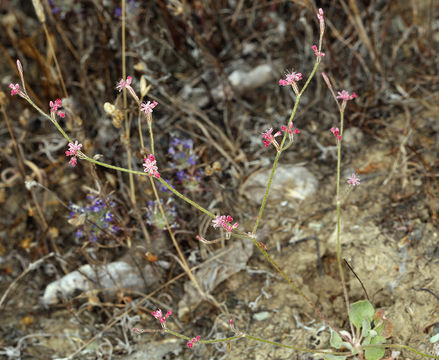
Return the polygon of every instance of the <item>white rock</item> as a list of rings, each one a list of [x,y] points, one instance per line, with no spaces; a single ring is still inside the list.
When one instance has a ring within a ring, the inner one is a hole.
[[[143,278],[139,272],[139,269],[123,261],[117,261],[105,265],[93,267],[87,264],[82,266],[78,269],[51,283],[46,288],[42,300],[43,305],[49,305],[58,303],[58,294],[65,296],[70,296],[77,290],[84,292],[97,289],[109,289],[105,292],[116,292],[118,288],[134,290],[143,290],[146,285],[150,285],[156,281],[150,265],[146,265],[143,270]]]
[[[292,200],[290,199],[304,200],[312,195],[316,192],[318,185],[318,180],[311,172],[304,167],[290,164],[279,164],[274,175],[269,194],[269,200]],[[270,167],[259,171],[250,176],[241,188],[241,193],[250,200],[261,203],[265,194],[266,185],[268,182],[271,171]]]

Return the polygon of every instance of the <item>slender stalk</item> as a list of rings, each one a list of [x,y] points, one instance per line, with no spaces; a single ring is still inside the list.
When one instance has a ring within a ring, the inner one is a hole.
[[[147,115],[147,120],[150,136],[151,149],[151,153],[154,155],[155,154],[154,145],[154,138],[152,128],[152,117],[150,113],[148,114]]]
[[[125,131],[125,138],[127,155],[128,167],[129,170],[132,170],[132,159],[130,139],[130,125],[131,123],[128,118],[127,109],[127,96],[126,89],[124,86],[123,91],[123,100]],[[122,25],[121,29],[122,35],[122,78],[126,81],[126,7],[126,0],[122,0],[121,6],[122,16]],[[136,205],[136,201],[134,179],[133,174],[129,172],[130,195],[132,203],[135,208]]]
[[[142,131],[142,124],[141,126],[142,118],[141,112],[139,109],[138,116],[138,127],[139,137],[140,141],[141,149],[142,156],[144,156],[144,147],[145,149],[144,143]]]
[[[341,253],[341,207],[340,190],[341,168],[341,140],[337,140],[337,176],[336,185],[337,219],[337,262],[344,295],[344,299],[347,312],[348,315],[350,310],[349,302],[349,298],[347,290],[346,283],[342,266]],[[340,136],[344,135],[343,134],[344,112],[342,109],[340,112]],[[349,320],[352,335],[355,334],[353,325],[351,321]]]
[[[277,153],[274,161],[265,193],[255,224],[251,233],[255,234],[262,216],[268,197],[269,192],[274,174],[277,166],[280,155],[284,150],[284,145],[287,137],[287,133],[286,131],[280,145],[280,149]],[[314,76],[320,63],[320,58],[317,58],[316,62],[310,75],[304,85],[302,89],[297,96],[295,102],[292,112],[288,121],[288,126],[292,122],[294,118],[302,95],[307,88],[311,80]]]

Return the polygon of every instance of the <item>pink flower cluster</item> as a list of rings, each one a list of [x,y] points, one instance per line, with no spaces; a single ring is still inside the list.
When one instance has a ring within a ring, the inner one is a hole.
[[[132,81],[132,77],[130,76],[128,76],[125,81],[123,78],[118,82],[116,88],[119,92],[123,90],[124,88],[128,90],[131,95],[136,101],[138,103],[140,102],[139,99],[134,90],[131,86]]]
[[[299,134],[300,132],[301,131],[296,128],[293,130],[293,122],[291,122],[288,126],[288,128],[282,124],[281,129],[284,133],[285,131],[289,133],[288,134],[292,136],[294,132],[294,134]]]
[[[61,99],[57,99],[53,102],[54,101],[50,101],[49,103],[51,110],[51,115],[53,114],[57,114],[61,117],[63,118],[65,117],[65,113],[63,111],[57,110],[62,107],[62,101]]]
[[[240,225],[236,222],[232,225],[229,224],[233,221],[233,218],[231,216],[227,215],[228,216],[222,215],[224,216],[217,216],[216,219],[212,220],[213,224],[212,226],[215,228],[220,227],[220,226],[224,228],[226,231],[226,232],[230,233]]]
[[[70,143],[68,144],[69,150],[68,149],[65,153],[66,156],[72,156],[69,162],[72,167],[75,167],[77,163],[77,159],[76,157],[82,146],[82,144],[79,144],[78,141],[75,141],[75,143]]]
[[[141,106],[141,111],[144,111],[146,115],[153,112],[153,108],[158,105],[157,101],[154,100],[152,103],[149,101],[146,103],[142,103]]]
[[[152,312],[152,316],[159,320],[161,324],[164,324],[167,318],[172,315],[172,311],[168,311],[165,316],[163,314],[161,309],[159,307],[158,310]]]
[[[330,130],[337,139],[338,140],[340,141],[341,139],[339,128],[334,128],[333,126]]]
[[[340,91],[342,92],[337,92],[337,99],[341,99],[345,102],[353,99],[357,97],[357,95],[354,91],[352,94],[349,94],[349,92],[345,90]]]
[[[127,88],[131,86],[132,79],[131,75],[130,77],[129,75],[125,81],[123,78],[121,79],[116,87],[116,88],[119,92],[123,90],[123,88]]]
[[[279,131],[274,134],[274,135],[272,134],[273,130],[273,128],[269,128],[264,134],[263,132],[263,142],[265,146],[266,147],[267,147],[272,143],[278,150],[279,146],[279,145],[275,139],[275,137],[277,137],[281,135],[281,132]]]
[[[13,83],[9,84],[9,88],[11,89],[11,96],[13,96],[20,93],[20,86],[17,82],[17,84],[11,84]]]
[[[265,146],[265,147],[269,147],[270,144],[274,144],[273,145],[279,152],[279,147],[280,147],[279,143],[274,139],[282,134],[281,133],[280,131],[276,132],[274,135],[272,134],[273,130],[273,128],[269,128],[264,134],[263,132],[263,142]],[[297,134],[301,132],[297,128],[293,129],[293,122],[291,122],[288,126],[282,125],[281,128],[282,132],[287,132],[289,135],[291,140],[293,134]]]
[[[188,348],[192,348],[194,344],[198,342],[199,341],[201,337],[199,335],[197,336],[196,337],[191,339],[187,344]]]
[[[290,72],[292,73],[288,73],[285,75],[285,79],[280,79],[279,81],[279,85],[282,86],[292,85],[296,83],[298,81],[302,79],[302,73]]]
[[[359,176],[355,173],[354,173],[348,178],[347,183],[350,185],[355,186],[359,186],[360,184],[360,180]]]
[[[280,86],[284,86],[291,85],[296,95],[299,95],[299,89],[296,83],[298,81],[302,79],[302,73],[290,72],[292,73],[288,73],[285,75],[285,79],[281,79],[279,80],[279,84]]]
[[[131,95],[136,101],[139,105],[140,101],[134,90],[131,86],[132,81],[132,77],[128,76],[125,81],[123,78],[118,82],[116,88],[119,92],[123,90],[124,88],[128,90]],[[149,101],[145,103],[141,103],[140,110],[145,112],[146,116],[147,115],[153,112],[153,108],[157,106],[158,105],[157,101],[154,100],[153,102]]]
[[[143,164],[144,168],[144,172],[148,173],[148,174],[151,178],[153,175],[157,178],[160,178],[160,175],[158,171],[158,167],[156,166],[156,162],[155,158],[153,154],[151,154],[144,158],[144,162]]]
[[[312,49],[315,53],[316,57],[324,57],[325,55],[325,53],[324,52],[320,52],[315,44],[314,46],[313,44]]]

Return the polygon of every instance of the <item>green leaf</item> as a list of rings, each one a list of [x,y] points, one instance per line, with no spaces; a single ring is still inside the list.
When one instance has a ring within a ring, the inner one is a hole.
[[[344,348],[348,349],[352,352],[354,351],[352,346],[350,343],[343,341],[343,340],[338,333],[332,330],[331,331],[330,345],[337,349]]]
[[[372,338],[370,343],[373,344],[381,344],[385,343],[386,339],[382,336],[381,335],[377,335]]]
[[[361,338],[364,338],[368,336],[371,329],[371,325],[370,321],[367,320],[369,319],[364,319],[363,318],[361,328],[362,326]]]
[[[349,316],[350,320],[358,330],[360,329],[364,318],[370,323],[372,321],[374,313],[374,309],[371,303],[366,300],[362,300],[351,304],[350,309]]]
[[[383,357],[385,352],[385,348],[377,347],[369,347],[365,349],[365,354],[366,360],[379,360]]]
[[[342,339],[337,332],[336,332],[332,330],[331,329],[330,345],[335,348],[338,349],[340,349],[341,348],[343,344],[343,340]]]

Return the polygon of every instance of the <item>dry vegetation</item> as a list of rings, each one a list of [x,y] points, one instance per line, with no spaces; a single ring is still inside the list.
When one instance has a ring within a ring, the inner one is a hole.
[[[275,152],[263,146],[260,133],[272,126],[277,128],[288,119],[293,101],[293,91],[278,86],[277,81],[287,69],[309,74],[315,60],[311,46],[318,41],[317,7],[324,8],[328,26],[324,39],[325,57],[302,100],[294,123],[302,132],[293,146],[281,159],[282,164],[302,164],[319,180],[317,192],[302,203],[298,199],[274,200],[265,213],[258,236],[278,262],[337,326],[344,327],[346,318],[334,258],[335,249],[331,239],[335,222],[333,137],[328,130],[338,122],[336,106],[319,74],[325,70],[337,88],[356,91],[360,98],[349,104],[345,115],[349,132],[342,161],[343,171],[355,168],[364,181],[344,205],[345,256],[363,281],[375,306],[385,309],[395,326],[393,341],[406,344],[426,352],[433,350],[427,340],[439,330],[439,281],[438,202],[439,4],[434,1],[335,0],[331,1],[161,0],[153,1],[127,1],[126,68],[138,93],[142,76],[150,86],[146,99],[159,101],[152,115],[156,155],[162,176],[209,210],[230,214],[249,232],[259,206],[243,194],[243,185],[256,171],[269,167]],[[169,326],[182,333],[206,339],[231,335],[226,325],[230,314],[241,329],[269,339],[302,346],[327,347],[327,337],[314,343],[322,322],[312,312],[255,250],[241,271],[220,284],[210,293],[223,308],[217,308],[212,300],[193,307],[178,302],[187,294],[186,278],[169,235],[147,223],[147,201],[155,199],[149,182],[134,176],[135,199],[131,196],[129,175],[81,163],[71,169],[64,154],[67,144],[55,127],[21,99],[9,97],[8,84],[19,80],[14,61],[22,60],[28,92],[45,112],[51,99],[62,98],[67,117],[59,122],[72,138],[81,140],[88,155],[102,154],[102,161],[124,167],[140,170],[144,152],[150,153],[147,125],[143,125],[145,149],[139,141],[136,104],[128,101],[129,137],[124,123],[104,112],[106,101],[124,111],[122,95],[114,89],[122,74],[121,20],[115,2],[102,0],[72,1],[44,1],[48,32],[62,75],[60,79],[49,43],[30,1],[4,0],[0,2],[0,63],[1,93],[0,274],[0,356],[13,359],[47,359],[75,355],[82,359],[266,359],[306,358],[311,357],[243,340],[233,343],[229,353],[226,344],[196,346],[190,351],[182,340],[158,334],[133,335],[132,326],[159,330],[159,325],[149,313],[158,307],[175,311]],[[56,304],[44,306],[41,299],[48,284],[88,263],[91,269],[120,260],[151,271],[142,288],[109,294],[99,291],[61,296]],[[209,218],[177,199],[175,235],[191,267],[210,262],[218,252],[231,251],[232,240],[207,246],[194,239],[197,234],[216,237],[208,228]],[[70,203],[85,206],[89,194],[99,195],[110,206],[118,232],[101,231],[98,241],[90,241],[91,234],[77,238],[78,223],[70,220]],[[188,189],[179,182],[168,151],[174,138],[193,139],[193,152],[197,157],[198,185]],[[352,273],[347,281],[353,301],[364,297],[363,291]],[[309,238],[320,240],[321,273],[318,268],[315,244]],[[253,315],[267,312],[270,318],[261,320]],[[24,186],[33,179],[40,185]],[[400,358],[414,357],[407,351]],[[249,76],[257,68],[256,78]]]

